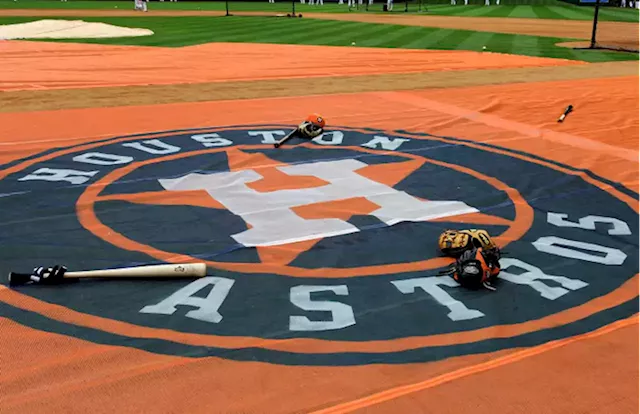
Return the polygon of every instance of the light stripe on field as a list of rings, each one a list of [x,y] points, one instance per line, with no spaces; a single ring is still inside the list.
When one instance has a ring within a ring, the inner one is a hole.
[[[575,20],[593,20],[593,9],[589,8],[584,10],[576,10],[565,7],[557,6],[548,6],[547,8],[552,12],[566,19]]]
[[[540,56],[539,37],[531,36],[516,36],[511,43],[511,47],[509,52],[513,54],[523,54],[533,56]]]
[[[448,44],[446,40],[450,37],[454,37],[458,35],[457,31],[449,29],[441,29],[432,33],[428,36],[426,38],[418,37],[415,40],[404,45],[404,47],[409,48],[422,48],[426,49],[433,48],[443,48],[439,45]]]
[[[494,6],[478,6],[475,8],[467,11],[458,15],[463,16],[470,16],[474,17],[487,16],[492,14],[496,11],[496,7]],[[492,5],[495,3],[495,0],[490,0]],[[503,7],[505,6],[500,6]]]
[[[413,36],[413,39],[419,38],[419,34],[417,32],[415,27],[411,27],[407,26],[399,29],[394,28],[394,31],[388,35],[383,36],[385,37],[363,39],[359,40],[358,44],[362,43],[362,45],[374,47],[382,44],[387,45],[406,45],[406,43],[399,40],[406,36]]]
[[[492,38],[496,35],[495,33],[481,32],[477,32],[472,35],[468,37],[463,41],[459,43],[456,49],[463,50],[482,50],[482,46],[490,44]]]
[[[389,44],[388,39],[390,38],[387,33],[394,33],[398,31],[397,26],[381,25],[372,26],[363,27],[361,30],[354,30],[342,31],[341,36],[335,37],[337,38],[325,44],[331,45],[349,45],[355,41],[357,46],[372,46],[370,43],[370,39],[374,40],[378,40],[385,43],[387,47]]]
[[[530,6],[522,5],[524,6],[519,6],[510,12],[506,17],[529,18],[538,18],[538,15],[534,12],[534,7]]]
[[[287,43],[292,43],[303,44],[307,43],[312,44],[326,44],[327,38],[329,36],[334,37],[338,34],[342,34],[342,36],[346,36],[350,30],[358,29],[355,27],[351,27],[344,25],[344,22],[338,21],[331,21],[330,23],[326,23],[321,27],[315,30],[302,32],[297,36],[291,36],[285,39]]]

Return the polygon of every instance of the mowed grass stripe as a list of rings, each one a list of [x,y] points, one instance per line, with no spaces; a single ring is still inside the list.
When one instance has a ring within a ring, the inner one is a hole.
[[[594,8],[572,8],[556,6],[550,6],[546,8],[552,12],[554,16],[560,16],[556,18],[572,20],[593,20],[594,14]]]
[[[417,33],[415,39],[397,47],[412,49],[447,49],[443,47],[438,47],[441,45],[455,43],[448,40],[449,38],[457,36],[457,31],[449,29],[435,29],[423,37],[422,33]]]
[[[520,6],[516,8],[506,17],[515,18],[536,18],[539,16],[538,15],[534,10],[533,6]]]
[[[185,18],[159,17],[148,17],[140,22],[140,18],[85,18],[86,21],[103,22],[120,26],[135,27],[145,27],[154,31],[155,35],[147,37],[112,39],[93,39],[89,42],[96,43],[141,45],[148,46],[154,46],[177,47],[193,45],[217,41],[228,41],[234,37],[254,33],[256,30],[271,26],[273,22],[244,17],[199,17],[189,18],[188,22],[181,21]]]
[[[426,12],[434,14],[452,15],[456,15],[464,12],[466,8],[474,6],[465,6],[462,8],[458,5],[455,6],[451,5],[435,5],[423,4],[423,10],[426,9]],[[463,6],[464,4],[464,0],[461,0]]]
[[[477,32],[479,33],[474,33],[464,39],[459,41],[456,47],[457,50],[474,50],[481,51],[483,46],[490,44],[492,39],[495,37],[496,33],[484,32]]]
[[[471,6],[462,6],[467,9],[457,15],[463,16],[474,17],[486,17],[496,12],[491,6],[477,5]],[[501,6],[496,8],[499,10],[502,10],[502,15],[497,17],[503,17],[508,15],[512,10],[512,6]],[[503,10],[505,7],[509,7],[508,11]]]
[[[278,22],[277,24],[270,22],[249,26],[251,27],[236,27],[232,30],[222,32],[222,37],[234,42],[259,42],[260,38],[264,36],[268,38],[274,39],[274,42],[281,43],[286,43],[293,40],[303,29],[305,34],[310,32],[314,32],[322,29],[326,27],[328,22],[324,22],[318,20],[308,22],[301,26],[298,21]],[[331,27],[336,25],[333,21]]]
[[[251,33],[255,30],[262,30],[271,26],[272,26],[271,22],[257,21],[247,18],[237,17],[232,20],[226,19],[219,19],[209,22],[202,22],[202,24],[195,26],[190,26],[189,30],[197,31],[203,33],[216,31],[217,33],[216,38],[222,37],[227,38],[247,33]]]
[[[489,11],[482,16],[484,17],[511,17],[522,18],[525,16],[520,15],[521,8],[514,6],[502,6],[498,7],[493,5],[494,2],[491,2],[491,6],[484,6]]]
[[[308,30],[302,25],[300,26],[300,30],[297,34],[282,38],[276,31],[274,36],[270,37],[268,36],[270,33],[261,32],[259,37],[255,42],[262,43],[280,43],[303,44],[315,44],[326,45],[329,38],[333,39],[337,36],[343,36],[345,27],[338,21],[325,21],[325,22],[313,30]]]
[[[326,45],[337,46],[343,45],[344,46],[351,45],[351,43],[355,41],[357,46],[359,39],[366,42],[366,39],[373,39],[378,38],[388,45],[385,35],[398,29],[393,26],[362,24],[357,30],[339,31],[327,39]],[[359,45],[363,46],[362,41]]]
[[[572,14],[573,12],[572,6],[562,7],[567,10],[565,15],[559,14],[553,10],[553,8],[549,6],[533,6],[534,12],[536,14],[536,18],[545,19],[557,19],[566,20],[568,16],[580,17],[580,14]]]
[[[378,39],[384,43],[387,47],[393,47],[393,39],[392,34],[398,34],[397,32],[401,29],[409,29],[408,27],[383,25],[382,24],[372,28],[373,25],[368,25],[362,26],[358,31],[345,31],[342,36],[328,43],[330,46],[351,45],[351,42],[356,42],[356,45],[361,46],[366,46],[366,42],[370,39]]]
[[[531,36],[511,36],[506,34],[496,33],[484,43],[487,47],[486,52],[503,53],[511,53],[514,48],[514,43],[521,37],[527,38]],[[519,55],[534,56],[539,56],[540,51],[536,48],[529,48],[522,51],[518,53]],[[482,44],[480,48],[481,50]]]
[[[420,36],[420,31],[415,29],[417,27],[405,26],[398,28],[395,26],[391,26],[387,32],[381,33],[379,37],[368,37],[354,36],[354,41],[356,41],[358,46],[374,47],[386,44],[387,45],[406,44],[408,40],[404,39],[410,39],[414,40]]]
[[[611,21],[640,22],[640,14],[638,10],[624,9],[605,8],[601,8],[599,14],[599,18],[603,18],[604,20]]]
[[[460,44],[475,36],[480,34],[480,32],[457,31],[453,31],[451,35],[444,38],[439,42],[429,47],[442,50],[461,50]]]
[[[545,19],[558,19],[562,20],[567,18],[566,15],[562,15],[557,13],[552,9],[548,7],[534,7],[533,9],[536,14],[536,18]],[[574,15],[574,17],[577,16],[581,16],[579,15]],[[576,20],[575,18],[571,20]],[[561,24],[560,21],[559,24]]]
[[[431,29],[427,31],[421,30],[415,30],[417,27],[413,27],[414,30],[410,31],[403,31],[404,35],[394,39],[387,45],[390,47],[412,49],[429,49],[427,41],[442,30],[439,29]]]
[[[531,56],[540,56],[539,38],[534,36],[517,36],[510,40],[510,47],[507,53],[516,54],[525,54]]]

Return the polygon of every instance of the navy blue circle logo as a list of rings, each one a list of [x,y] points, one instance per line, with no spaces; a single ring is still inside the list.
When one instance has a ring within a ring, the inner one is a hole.
[[[0,306],[8,317],[30,326],[103,343],[115,343],[167,354],[261,360],[284,364],[348,365],[378,362],[399,363],[436,360],[459,355],[532,345],[588,331],[637,312],[638,234],[637,194],[593,174],[517,152],[454,138],[342,128],[327,131],[312,140],[293,139],[277,149],[272,145],[287,134],[286,126],[244,126],[158,133],[117,138],[47,152],[0,168],[1,237],[0,272],[27,271],[38,265],[64,264],[72,271],[167,263],[205,262],[208,276],[196,279],[88,280],[57,286],[28,286],[2,291]],[[464,290],[450,277],[437,274],[452,261],[438,254],[437,237],[444,229],[485,228],[505,251],[496,292]]]

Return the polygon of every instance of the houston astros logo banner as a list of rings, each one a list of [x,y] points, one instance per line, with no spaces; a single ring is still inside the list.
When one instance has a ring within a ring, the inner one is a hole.
[[[28,326],[41,327],[43,311],[53,321],[47,329],[66,333],[71,325],[75,335],[88,341],[116,343],[157,353],[194,357],[215,356],[236,360],[256,360],[285,365],[358,365],[376,362],[399,363],[440,360],[454,356],[534,345],[589,331],[637,311],[635,281],[637,270],[637,195],[596,176],[526,154],[456,138],[333,127],[310,140],[295,141],[273,148],[288,132],[285,126],[264,125],[178,131],[120,137],[51,151],[4,166],[0,172],[0,195],[0,208],[6,216],[2,236],[14,247],[29,233],[66,245],[55,259],[74,269],[103,268],[105,256],[119,267],[203,262],[207,268],[195,278],[158,279],[141,283],[119,278],[104,284],[91,278],[50,290],[21,285],[4,296],[10,317]],[[453,262],[439,251],[438,238],[446,230],[479,229],[478,240],[498,244],[503,251],[495,292],[464,290],[452,276],[438,273]],[[19,265],[17,252],[6,251],[1,266],[4,272]],[[50,258],[49,245],[41,243],[30,245],[32,257]],[[41,208],[59,211],[56,222],[34,220]],[[41,193],[38,203],[22,203],[20,195]]]

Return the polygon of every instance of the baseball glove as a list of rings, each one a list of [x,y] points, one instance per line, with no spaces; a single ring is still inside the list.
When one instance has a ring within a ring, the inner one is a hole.
[[[481,247],[484,249],[488,249],[497,247],[486,230],[478,229],[469,229],[465,230],[460,230],[461,233],[469,235],[474,246],[477,247]]]
[[[466,251],[473,248],[483,248],[483,250],[496,250],[496,253],[499,257],[499,249],[486,230],[476,229],[467,229],[465,230],[447,230],[439,236],[438,245],[442,253],[448,256],[456,258]]]
[[[499,262],[493,251],[485,251],[481,248],[474,247],[463,252],[453,265],[447,269],[441,274],[448,274],[462,286],[471,289],[476,289],[484,287],[490,290],[495,290],[492,284],[498,276],[500,272],[500,267]]]
[[[316,113],[309,115],[298,127],[298,131],[300,135],[304,138],[311,139],[316,137],[323,133],[324,128],[326,124],[325,118]]]
[[[458,257],[465,251],[473,247],[470,235],[456,230],[446,230],[439,236],[438,243],[439,248],[444,255],[451,257]]]
[[[298,132],[301,137],[308,139],[312,139],[318,136],[323,133],[323,128],[313,123],[307,121],[303,121],[298,127]]]

